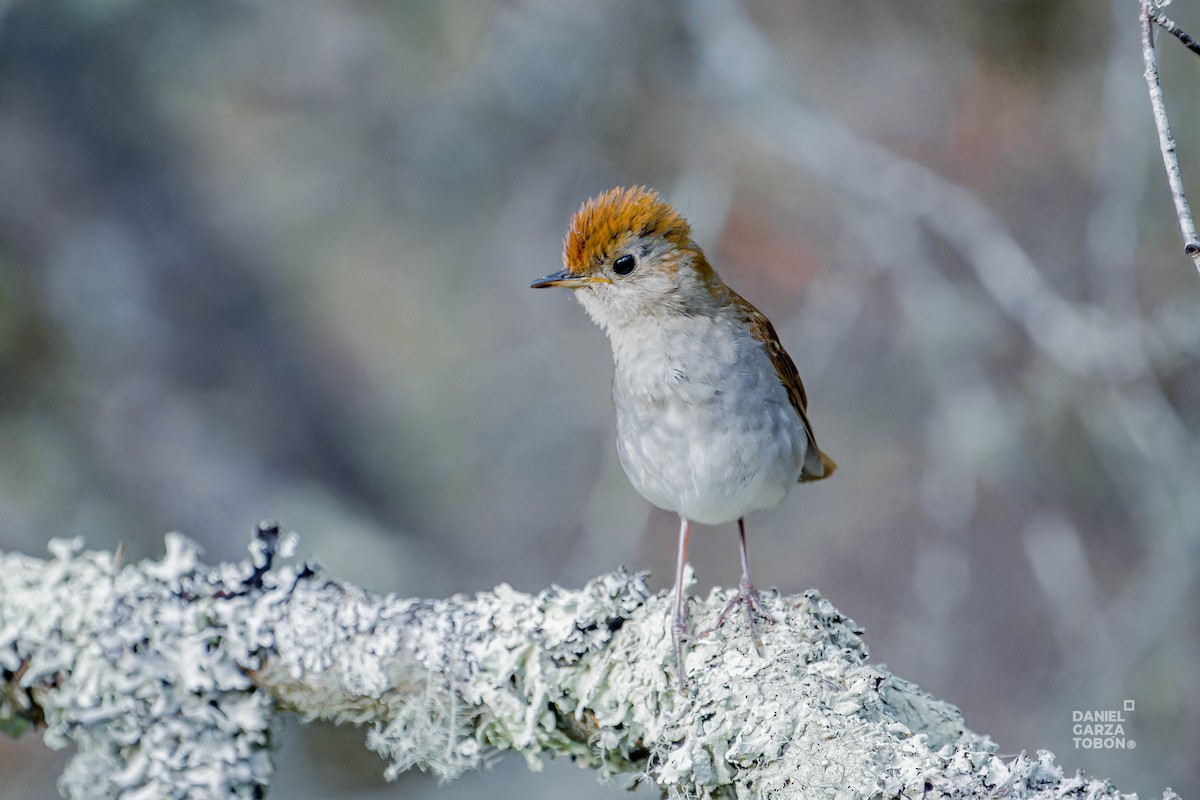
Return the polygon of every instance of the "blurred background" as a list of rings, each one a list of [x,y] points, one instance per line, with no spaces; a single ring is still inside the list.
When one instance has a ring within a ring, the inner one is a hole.
[[[198,539],[210,560],[243,558],[253,524],[270,517],[301,533],[301,551],[344,580],[403,595],[436,597],[509,583],[522,590],[573,585],[625,563],[670,586],[677,523],[629,488],[613,450],[609,345],[565,292],[530,292],[529,281],[559,268],[562,233],[580,201],[615,184],[648,183],[681,208],[724,278],[771,317],[806,380],[817,438],[841,466],[833,481],[798,488],[783,506],[748,522],[756,582],[793,594],[814,586],[865,627],[874,658],[955,705],[1006,754],[1048,747],[1067,771],[1084,768],[1144,796],[1200,794],[1200,615],[1200,363],[1200,282],[1182,247],[1158,152],[1143,78],[1135,0],[789,3],[782,0],[640,2],[408,0],[0,0],[0,548],[43,555],[48,538],[83,534],[92,549],[125,547],[129,560],[158,557],[170,529]],[[535,776],[515,757],[445,787],[418,773],[387,785],[359,730],[285,724],[272,796],[293,798],[618,797],[620,789],[562,762]],[[1200,199],[1200,60],[1167,37],[1158,48],[1188,188]],[[51,798],[63,758],[33,736],[0,742],[0,798]],[[1127,698],[1129,750],[1081,750],[1072,745],[1072,710],[1120,708]],[[700,530],[691,550],[702,593],[739,577],[733,527]],[[1200,34],[1200,12],[1182,3],[1167,10]]]

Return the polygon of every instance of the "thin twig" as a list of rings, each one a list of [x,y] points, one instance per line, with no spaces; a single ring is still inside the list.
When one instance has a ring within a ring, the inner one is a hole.
[[[1153,0],[1141,0],[1141,29],[1143,56],[1146,68],[1145,75],[1160,143],[1160,148],[1182,235],[1185,242],[1185,251],[1200,271],[1200,240],[1184,190],[1177,153],[1176,142],[1170,130],[1158,69],[1154,44],[1155,13]]]
[[[1161,12],[1156,12],[1151,15],[1152,21],[1157,24],[1169,33],[1175,36],[1189,49],[1200,55],[1200,43],[1181,28],[1172,20]]]

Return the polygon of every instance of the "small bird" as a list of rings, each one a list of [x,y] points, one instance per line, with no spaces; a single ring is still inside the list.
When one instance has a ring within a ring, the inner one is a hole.
[[[750,512],[779,505],[795,483],[827,479],[837,466],[817,445],[807,414],[807,398],[799,374],[767,318],[719,278],[692,237],[689,224],[653,191],[644,187],[616,188],[586,201],[574,216],[564,241],[563,270],[534,281],[530,288],[567,287],[610,340],[615,365],[612,394],[616,412],[617,449],[621,465],[634,487],[652,504],[679,515],[680,525],[672,632],[680,688],[686,691],[682,641],[690,639],[683,593],[683,578],[691,522],[714,525],[737,521],[740,536],[742,573],[737,592],[718,617],[717,628],[736,604],[742,604],[756,649],[762,647],[753,612],[769,620],[750,577],[744,518]]]

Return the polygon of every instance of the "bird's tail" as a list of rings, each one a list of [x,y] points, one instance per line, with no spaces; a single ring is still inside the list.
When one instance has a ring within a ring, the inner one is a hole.
[[[808,482],[827,479],[836,471],[837,465],[832,458],[813,444],[806,459],[798,482]]]

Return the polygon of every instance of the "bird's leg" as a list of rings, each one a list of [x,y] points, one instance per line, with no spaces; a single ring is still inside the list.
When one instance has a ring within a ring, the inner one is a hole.
[[[675,592],[676,600],[671,629],[676,659],[677,673],[681,691],[686,693],[687,689],[683,657],[683,641],[692,639],[688,629],[684,591],[684,573],[690,528],[690,522],[681,516],[681,521],[675,581]]]
[[[744,526],[744,518],[739,518],[738,522],[741,548],[742,576],[739,582],[737,593],[730,599],[719,616],[713,628],[705,632],[705,636],[720,627],[731,610],[739,603],[743,606],[751,635],[756,649],[761,651],[762,643],[754,616],[756,612],[769,622],[773,623],[778,621],[762,607],[758,592],[751,581],[748,566],[748,550]]]

